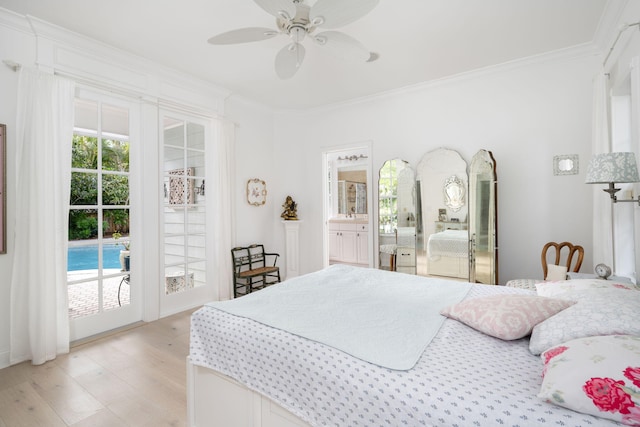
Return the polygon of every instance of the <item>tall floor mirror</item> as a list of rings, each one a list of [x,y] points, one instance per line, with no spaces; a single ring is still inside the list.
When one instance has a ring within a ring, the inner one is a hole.
[[[497,185],[496,164],[491,151],[481,150],[474,155],[470,165],[470,204],[472,213],[469,223],[470,249],[469,265],[470,275],[469,281],[479,283],[498,284],[498,256],[497,233]]]
[[[469,279],[468,260],[468,220],[469,208],[467,192],[467,164],[457,151],[443,148],[439,148],[425,154],[417,166],[417,179],[420,197],[419,216],[421,224],[418,236],[417,261],[417,270],[419,275],[438,276],[465,280]]]
[[[408,162],[398,159],[391,159],[384,163],[379,174],[379,221],[378,232],[379,268],[406,273],[491,284],[497,284],[497,217],[495,161],[490,151],[480,150],[473,158],[469,166],[457,151],[443,148],[439,148],[425,154],[418,164],[414,173]]]
[[[380,169],[378,185],[379,195],[379,210],[378,214],[379,222],[378,232],[379,240],[379,268],[393,271],[397,271],[409,274],[416,274],[416,207],[415,174],[408,162],[400,159],[392,159],[386,161]]]

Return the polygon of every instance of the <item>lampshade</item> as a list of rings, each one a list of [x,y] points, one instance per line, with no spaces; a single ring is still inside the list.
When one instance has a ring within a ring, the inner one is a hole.
[[[640,182],[640,178],[636,163],[635,154],[631,152],[614,152],[594,155],[589,164],[587,170],[585,183],[592,184],[621,183]]]

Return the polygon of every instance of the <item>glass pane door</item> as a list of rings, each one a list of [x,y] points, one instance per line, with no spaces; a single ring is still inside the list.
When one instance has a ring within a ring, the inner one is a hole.
[[[163,156],[162,163],[163,179],[162,188],[163,194],[164,252],[164,274],[161,293],[162,312],[174,311],[173,307],[187,304],[190,299],[189,294],[198,294],[198,288],[204,288],[207,278],[206,248],[207,222],[206,187],[206,152],[205,147],[206,125],[175,115],[169,115],[162,118],[163,146]]]
[[[71,339],[75,340],[140,320],[140,303],[135,292],[131,292],[130,268],[131,264],[130,241],[131,234],[130,221],[133,211],[130,201],[130,149],[132,143],[129,130],[130,106],[113,100],[90,97],[77,99],[75,104],[76,118],[72,147],[72,169],[69,219],[68,274],[69,315],[71,322]]]

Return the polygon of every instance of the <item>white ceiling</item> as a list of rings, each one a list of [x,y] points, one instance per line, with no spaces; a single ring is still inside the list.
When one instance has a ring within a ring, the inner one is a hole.
[[[242,45],[216,46],[206,43],[210,36],[241,27],[275,27],[275,19],[249,0],[0,0],[0,6],[22,14],[33,16],[224,87],[236,94],[276,108],[304,108],[344,101],[417,84],[531,56],[594,42],[607,0],[384,0],[364,18],[339,29],[357,39],[381,57],[374,63],[356,63],[331,56],[313,43],[305,42],[307,53],[301,68],[291,80],[279,80],[274,71],[274,56],[286,42],[284,36]]]

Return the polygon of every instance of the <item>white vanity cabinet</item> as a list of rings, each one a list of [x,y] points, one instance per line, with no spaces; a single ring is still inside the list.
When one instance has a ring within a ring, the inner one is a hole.
[[[348,222],[339,222],[329,221],[329,255],[330,263],[342,263],[368,266],[368,224],[358,223],[350,221]]]

